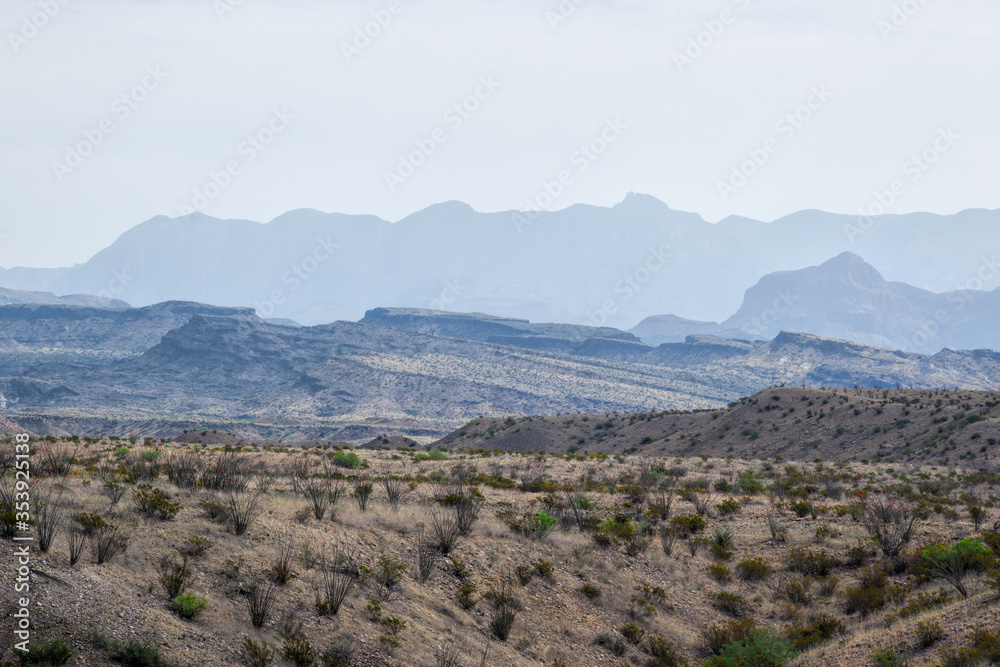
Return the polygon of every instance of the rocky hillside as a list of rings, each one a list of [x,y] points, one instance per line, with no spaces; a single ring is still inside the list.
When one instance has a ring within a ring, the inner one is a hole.
[[[39,433],[120,433],[140,429],[148,435],[175,435],[185,429],[225,429],[253,439],[306,439],[367,440],[381,434],[439,438],[478,416],[499,418],[566,413],[657,412],[714,408],[778,384],[834,387],[873,386],[991,388],[1000,376],[1000,354],[989,352],[944,352],[931,356],[898,352],[807,335],[783,333],[768,342],[749,342],[704,335],[655,347],[636,342],[627,333],[611,330],[499,321],[488,316],[420,313],[402,319],[381,315],[390,325],[346,321],[315,327],[291,327],[267,323],[247,309],[221,309],[176,302],[139,309],[115,310],[57,306],[14,306],[0,309],[0,334],[6,342],[0,379],[0,405],[5,417],[18,424],[34,423]],[[497,326],[511,329],[502,334],[491,333]],[[438,331],[431,335],[412,328]]]
[[[646,455],[780,457],[791,460],[877,460],[921,462],[927,464],[996,466],[1000,461],[1000,391],[983,391],[848,388],[825,389],[774,387],[732,403],[728,408],[694,412],[575,414],[541,417],[475,420],[434,444],[444,448],[589,453],[641,453]]]

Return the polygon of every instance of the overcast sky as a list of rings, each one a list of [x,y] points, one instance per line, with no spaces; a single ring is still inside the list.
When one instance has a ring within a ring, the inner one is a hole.
[[[713,221],[735,214],[769,220],[806,208],[853,213],[901,178],[912,184],[889,208],[894,213],[920,210],[949,213],[972,207],[1000,208],[1000,38],[1000,4],[990,0],[936,2],[861,0],[637,0],[463,1],[215,0],[4,0],[0,8],[0,71],[5,103],[0,106],[0,266],[60,266],[85,261],[124,231],[155,215],[179,216],[188,206],[216,216],[266,221],[296,207],[375,215],[394,221],[435,202],[459,199],[484,212],[529,207],[529,201],[560,209],[578,202],[612,206],[629,191],[645,192]],[[924,152],[934,164],[908,162]],[[558,196],[541,198],[547,181]],[[551,186],[564,170],[564,185]]]

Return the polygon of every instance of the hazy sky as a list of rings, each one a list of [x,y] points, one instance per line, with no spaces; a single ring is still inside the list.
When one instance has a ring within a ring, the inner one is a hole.
[[[432,203],[458,198],[485,212],[526,207],[549,188],[558,196],[539,200],[553,209],[580,202],[611,206],[631,190],[653,194],[674,208],[695,211],[713,222],[733,213],[768,220],[805,208],[854,213],[899,178],[913,184],[889,207],[892,213],[921,210],[949,213],[972,207],[1000,208],[1000,38],[1000,5],[994,1],[754,0],[377,1],[297,0],[6,0],[0,6],[0,77],[6,102],[0,106],[0,266],[61,266],[84,261],[130,227],[156,215],[179,216],[187,205],[215,216],[265,221],[294,208],[373,214],[395,221]]]

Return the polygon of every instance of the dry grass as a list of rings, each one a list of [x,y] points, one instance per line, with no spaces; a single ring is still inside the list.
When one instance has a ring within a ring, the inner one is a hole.
[[[303,634],[322,652],[335,636],[352,637],[356,665],[431,665],[449,642],[460,648],[464,664],[477,664],[484,640],[490,635],[490,602],[483,599],[466,611],[456,598],[461,581],[446,558],[439,558],[426,584],[417,582],[417,525],[441,507],[434,502],[455,463],[470,462],[481,472],[522,480],[592,479],[602,485],[586,492],[600,521],[630,511],[625,493],[607,494],[608,483],[627,486],[650,462],[662,470],[685,467],[684,481],[702,479],[711,484],[751,471],[768,485],[785,465],[733,459],[610,457],[605,459],[507,454],[488,458],[453,453],[448,460],[411,463],[408,452],[359,452],[373,468],[409,475],[404,503],[395,512],[377,484],[366,513],[346,496],[321,520],[301,512],[312,505],[300,494],[293,494],[290,478],[278,476],[261,500],[261,514],[242,537],[204,515],[199,500],[225,501],[225,494],[196,488],[179,489],[162,477],[152,484],[183,506],[175,519],[166,521],[140,516],[127,496],[112,514],[92,475],[79,465],[62,482],[66,516],[97,511],[130,536],[129,549],[107,564],[95,565],[89,551],[70,569],[65,526],[47,555],[35,554],[36,567],[60,581],[37,578],[38,623],[54,622],[50,635],[71,638],[75,653],[93,664],[104,664],[108,656],[86,640],[91,623],[122,639],[150,631],[165,655],[179,663],[240,665],[237,648],[245,634],[280,648],[285,616],[301,620]],[[791,607],[775,593],[791,547],[817,549],[844,558],[864,533],[860,524],[830,509],[816,518],[800,518],[771,495],[736,496],[742,508],[735,514],[708,518],[707,538],[718,528],[732,531],[734,543],[729,567],[754,556],[765,559],[777,574],[758,583],[735,579],[720,586],[704,570],[713,559],[707,548],[692,557],[680,539],[669,557],[655,544],[638,557],[629,557],[619,545],[601,546],[573,525],[544,539],[529,538],[508,528],[509,515],[530,515],[545,507],[547,493],[478,485],[486,504],[470,535],[459,540],[452,557],[464,563],[478,599],[500,583],[500,572],[545,561],[553,564],[553,577],[536,576],[515,591],[522,604],[507,642],[492,642],[490,665],[585,664],[610,663],[617,659],[593,640],[631,621],[651,635],[659,632],[691,659],[705,659],[702,629],[726,617],[711,605],[710,595],[722,589],[745,597],[759,625],[777,630],[820,612],[844,617],[840,594],[827,597],[815,593],[807,606]],[[882,617],[895,611],[894,604],[863,621],[848,618],[846,636],[807,651],[797,665],[863,664],[871,650],[887,644],[927,662],[933,655],[918,654],[912,630],[917,621],[932,618],[947,628],[965,629],[997,620],[991,596],[973,577],[970,598],[885,627]],[[157,565],[165,554],[175,554],[192,534],[210,539],[215,545],[193,561],[188,591],[208,600],[208,607],[195,621],[182,620],[170,613],[157,579]],[[259,633],[252,628],[243,595],[252,574],[270,569],[285,535],[296,545],[289,579],[278,589],[274,612]],[[337,614],[321,614],[314,603],[322,578],[320,555],[338,543],[355,549],[360,580]],[[812,463],[795,465],[807,481],[829,469],[846,477],[843,486],[898,483],[901,472],[916,480],[922,472],[932,479],[941,471],[909,465],[892,467],[849,463],[820,470]],[[378,614],[366,608],[378,590],[373,576],[384,556],[409,565],[395,593],[381,602]],[[957,522],[935,515],[918,525],[914,545],[972,534],[965,511]],[[327,451],[258,452],[252,455],[276,467],[294,458],[320,459]],[[787,544],[774,543],[764,521],[768,511],[778,513],[788,528]],[[842,565],[835,568],[840,590],[854,582],[856,573]],[[676,497],[673,515],[696,515],[694,502]],[[815,528],[825,524],[841,533],[817,544]],[[643,645],[629,646],[621,660],[644,661]],[[110,457],[111,446],[94,446],[83,457]],[[810,502],[829,507],[850,502],[811,495]],[[406,627],[394,634],[381,618],[406,620]],[[601,590],[593,600],[580,592],[585,582]],[[13,572],[6,561],[0,568],[4,585],[9,585]],[[159,446],[167,456],[190,446],[168,444]],[[960,642],[962,633],[948,630],[944,644]],[[648,593],[656,587],[666,592],[662,599]],[[714,504],[732,495],[716,491]],[[349,477],[367,472],[339,469]],[[401,643],[397,649],[383,638],[389,636]],[[997,499],[995,483],[986,495]]]

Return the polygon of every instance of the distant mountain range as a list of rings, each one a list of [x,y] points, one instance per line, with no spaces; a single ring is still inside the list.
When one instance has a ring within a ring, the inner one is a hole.
[[[671,316],[655,316],[646,319],[630,331],[645,342],[653,344],[678,341],[691,334],[710,334],[729,337],[769,340],[783,331],[795,331],[898,350],[933,353],[943,349],[1000,349],[1000,289],[986,291],[970,289],[935,294],[903,283],[886,281],[876,269],[853,253],[843,253],[819,266],[769,274],[748,290],[738,311],[724,322],[695,322]],[[978,279],[981,284],[987,276],[1000,274],[1000,266],[988,261]]]
[[[647,346],[625,331],[576,325],[546,325],[487,315],[446,313],[427,310],[381,308],[370,311],[360,322],[342,322],[310,327],[284,326],[263,321],[251,309],[221,308],[185,302],[169,302],[141,308],[117,309],[35,304],[0,307],[0,429],[14,425],[39,433],[98,433],[138,431],[145,435],[175,435],[185,428],[220,428],[252,439],[313,438],[359,439],[381,434],[440,436],[478,416],[516,416],[578,412],[637,412],[716,407],[775,384],[991,388],[1000,380],[1000,353],[946,351],[931,356],[894,351],[802,334],[781,333],[769,341],[744,341],[694,334],[684,342]]]
[[[631,327],[650,315],[669,313],[692,320],[720,322],[741,309],[743,291],[769,274],[818,265],[843,252],[852,251],[880,269],[890,281],[903,281],[922,290],[943,293],[966,289],[988,291],[1000,285],[991,251],[1000,239],[1000,211],[969,210],[948,216],[925,214],[889,215],[860,220],[855,216],[803,211],[769,223],[734,216],[712,225],[695,214],[676,211],[652,197],[633,193],[612,208],[576,205],[561,211],[480,213],[457,201],[434,205],[393,224],[372,216],[293,210],[265,224],[243,220],[219,220],[199,214],[173,219],[158,216],[133,228],[83,264],[58,269],[0,268],[0,285],[11,289],[92,294],[144,306],[175,299],[254,309],[263,317],[284,318],[309,325],[359,319],[372,306],[383,304],[595,326]],[[872,332],[888,341],[907,341],[897,330],[910,326],[906,320]],[[830,321],[831,331],[864,331],[863,323]],[[751,311],[733,321],[734,326],[749,327],[757,313]],[[768,337],[776,325],[769,321],[757,334]],[[778,297],[754,293],[767,303]]]
[[[118,309],[124,309],[132,307],[127,303],[119,299],[109,298],[84,294],[74,294],[60,297],[48,292],[15,290],[0,288],[0,306],[32,304],[85,306]]]

